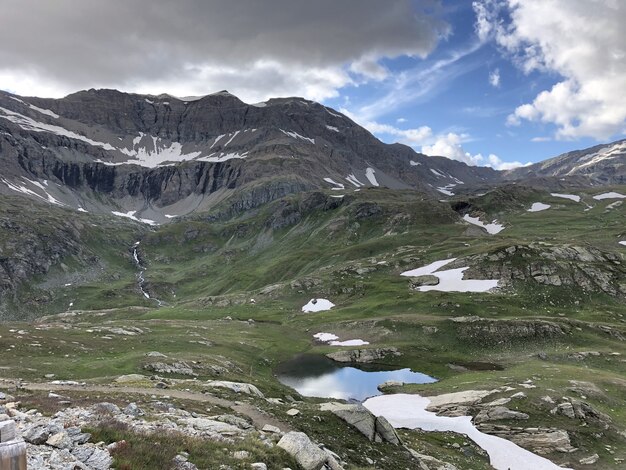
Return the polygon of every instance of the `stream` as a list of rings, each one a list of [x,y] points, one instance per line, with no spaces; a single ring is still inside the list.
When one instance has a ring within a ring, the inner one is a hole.
[[[141,263],[138,253],[138,248],[140,243],[138,240],[133,246],[133,258],[136,265],[139,270],[137,277],[138,286],[141,292],[146,299],[152,300],[156,301],[159,307],[163,305],[162,301],[156,298],[151,297],[144,287],[145,283],[145,279],[144,274],[146,269]]]

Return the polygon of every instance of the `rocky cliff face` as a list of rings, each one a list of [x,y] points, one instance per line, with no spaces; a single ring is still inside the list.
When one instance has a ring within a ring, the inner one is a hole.
[[[184,101],[168,95],[154,96],[127,94],[112,90],[88,90],[58,100],[20,97],[0,92],[0,157],[3,167],[0,183],[0,193],[21,194],[50,203],[93,212],[116,212],[161,223],[174,216],[209,208],[232,198],[232,205],[249,208],[291,193],[314,189],[333,189],[338,196],[369,187],[381,186],[396,189],[417,189],[438,197],[457,185],[491,182],[499,177],[492,169],[471,167],[448,159],[426,157],[405,146],[384,144],[345,116],[319,104],[298,98],[275,99],[249,106],[225,91],[192,101]]]

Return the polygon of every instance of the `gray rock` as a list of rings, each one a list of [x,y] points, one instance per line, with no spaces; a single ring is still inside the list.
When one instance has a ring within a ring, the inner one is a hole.
[[[267,470],[267,464],[258,462],[256,463],[251,464],[251,469],[254,470]]]
[[[311,441],[309,437],[305,433],[299,432],[289,432],[282,437],[277,446],[284,450],[296,460],[303,470],[320,470],[324,465],[328,458],[327,454]]]
[[[474,419],[474,423],[478,423],[491,421],[504,420],[526,420],[530,417],[528,414],[511,410],[503,406],[495,406],[491,407],[488,407],[480,411]]]
[[[580,459],[579,463],[583,465],[592,465],[598,462],[600,456],[596,453],[588,457]]]
[[[181,361],[182,362],[175,362],[171,364],[167,364],[162,362],[150,363],[145,365],[144,369],[157,373],[162,374],[175,374],[191,376],[195,376],[198,375],[194,373],[192,367],[186,363]]]
[[[383,359],[390,356],[394,357],[401,356],[401,354],[396,347],[391,347],[387,348],[378,348],[374,349],[370,348],[366,349],[346,350],[339,351],[325,355],[335,361],[344,363],[348,362],[357,363],[368,363]]]
[[[248,383],[244,383],[225,381],[210,381],[206,383],[206,387],[224,388],[228,389],[236,393],[242,393],[259,397],[264,398],[263,394],[257,387],[253,385]]]
[[[139,416],[144,414],[143,410],[139,407],[138,407],[136,403],[131,403],[124,408],[124,413],[130,416]]]
[[[84,463],[95,470],[106,470],[110,468],[113,462],[113,460],[108,451],[103,449],[95,448],[92,454],[89,459]]]
[[[389,442],[395,444],[400,444],[400,440],[395,430],[384,417],[376,417],[366,408],[360,404],[347,404],[332,402],[322,404],[320,408],[323,411],[328,411],[334,414],[355,428],[364,435],[371,441],[382,442]]]
[[[407,447],[407,449],[411,455],[417,462],[419,466],[419,470],[458,470],[457,467],[449,463],[440,460],[431,456],[419,453],[412,449]]]

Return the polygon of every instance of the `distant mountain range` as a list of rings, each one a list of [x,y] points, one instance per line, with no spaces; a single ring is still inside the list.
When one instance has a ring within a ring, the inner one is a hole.
[[[486,167],[475,167],[442,157],[428,157],[400,144],[385,144],[344,115],[320,104],[300,98],[284,98],[248,105],[226,91],[200,97],[177,98],[169,95],[154,96],[123,93],[115,90],[87,90],[59,99],[22,97],[0,92],[0,194],[25,196],[81,211],[115,214],[150,223],[164,223],[173,217],[204,210],[249,209],[290,194],[316,189],[330,189],[337,198],[364,188],[381,186],[393,189],[411,189],[421,191],[426,197],[443,198],[512,180],[532,180],[538,178],[583,178],[594,184],[624,183],[625,179],[626,140],[566,154],[531,166],[506,172],[498,172]]]

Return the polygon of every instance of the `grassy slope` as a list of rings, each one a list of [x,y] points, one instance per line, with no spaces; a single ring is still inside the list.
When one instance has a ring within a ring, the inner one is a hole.
[[[626,414],[619,405],[626,397],[624,343],[591,326],[598,322],[621,329],[626,311],[623,301],[601,294],[573,298],[569,289],[541,286],[521,287],[513,294],[420,293],[409,290],[407,280],[397,274],[439,259],[478,254],[502,247],[536,241],[590,245],[616,254],[625,251],[616,241],[625,238],[625,206],[606,211],[609,201],[598,202],[585,195],[584,201],[595,207],[585,212],[585,203],[577,203],[522,189],[499,206],[493,194],[472,200],[473,207],[506,224],[507,229],[495,237],[465,237],[466,226],[459,223],[449,204],[422,201],[414,194],[373,190],[360,192],[337,209],[302,211],[299,223],[273,230],[266,223],[278,210],[277,203],[233,221],[209,222],[199,217],[185,220],[146,233],[140,246],[150,290],[169,304],[161,309],[142,299],[134,283],[134,268],[128,249],[139,232],[136,224],[121,224],[116,228],[115,244],[103,239],[103,225],[95,228],[89,245],[119,271],[119,280],[86,282],[62,289],[50,306],[64,305],[70,297],[79,309],[121,307],[103,314],[86,313],[62,322],[46,322],[39,327],[25,324],[0,325],[0,342],[5,376],[39,379],[47,372],[65,379],[90,379],[107,383],[112,376],[142,371],[146,352],[157,350],[173,358],[215,365],[229,363],[226,378],[255,382],[269,397],[293,394],[274,379],[274,365],[298,352],[329,352],[331,348],[311,342],[311,334],[324,330],[347,338],[364,338],[376,346],[397,345],[404,355],[390,362],[439,377],[437,384],[405,388],[427,394],[516,383],[532,378],[538,387],[527,392],[529,399],[513,406],[532,415],[528,426],[554,425],[571,431],[574,445],[582,449],[571,456],[550,455],[558,461],[574,463],[580,458],[598,451],[604,465],[626,455],[618,434],[591,426],[579,431],[578,421],[552,417],[539,397],[577,396],[567,390],[571,379],[594,382],[604,393],[586,400],[612,417],[617,429],[626,430]],[[528,338],[491,342],[485,337],[466,338],[450,317],[471,315],[502,320],[540,318],[569,325],[572,320],[578,321],[567,335],[550,338]],[[479,468],[480,464],[463,458],[441,441],[445,436],[410,433],[417,446],[439,449],[461,468]],[[328,297],[338,306],[330,311],[304,316],[299,309],[310,297]],[[474,361],[498,363],[506,370],[455,372],[447,364]],[[328,434],[332,421],[296,420],[294,424],[323,439]],[[145,333],[131,337],[108,334],[97,327],[139,326]],[[577,361],[567,357],[572,351],[601,351],[603,356]],[[524,212],[535,201],[554,205],[549,211],[534,213]],[[381,209],[377,215],[361,218],[362,208],[375,202]],[[354,465],[366,466],[362,459],[335,447]],[[264,286],[280,284],[274,291],[262,293]],[[535,355],[545,351],[549,360],[540,362]],[[311,281],[292,288],[290,282],[304,279]],[[199,369],[201,378],[212,377],[207,369]],[[613,456],[605,447],[606,443],[618,449]],[[22,327],[24,336],[8,332]],[[211,341],[211,347],[193,341]],[[298,196],[289,199],[297,207]]]

